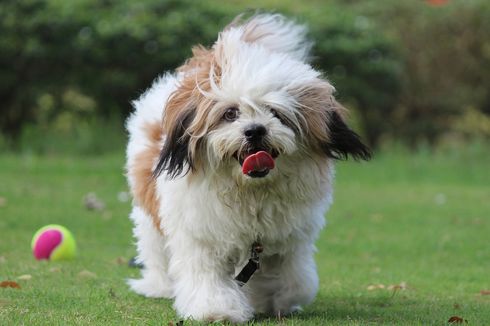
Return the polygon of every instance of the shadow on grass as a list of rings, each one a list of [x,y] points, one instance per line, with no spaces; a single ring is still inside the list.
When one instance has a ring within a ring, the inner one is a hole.
[[[383,323],[392,324],[431,324],[435,323],[444,324],[447,320],[446,315],[451,312],[446,310],[441,305],[450,307],[450,304],[430,302],[423,302],[402,296],[387,296],[345,297],[319,296],[311,306],[307,307],[304,311],[282,318],[281,321],[286,322],[301,322],[301,324],[321,325],[323,323],[329,323],[336,324],[340,323],[369,324],[379,324]],[[254,321],[258,323],[275,323],[280,320],[276,317],[272,317],[263,315],[255,317]]]

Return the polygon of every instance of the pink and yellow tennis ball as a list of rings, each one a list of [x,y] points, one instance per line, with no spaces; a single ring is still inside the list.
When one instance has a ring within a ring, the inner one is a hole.
[[[38,260],[44,259],[53,261],[73,259],[76,253],[76,244],[73,235],[69,230],[62,226],[53,224],[45,226],[38,230],[33,237],[31,244],[34,257]]]

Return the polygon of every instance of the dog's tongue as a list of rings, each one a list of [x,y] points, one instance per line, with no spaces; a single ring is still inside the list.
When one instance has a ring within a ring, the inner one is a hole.
[[[274,168],[275,164],[274,160],[270,154],[264,151],[260,151],[250,155],[246,157],[242,165],[242,170],[243,174],[247,174],[247,175],[251,172],[257,171],[257,172],[266,170],[270,170]]]

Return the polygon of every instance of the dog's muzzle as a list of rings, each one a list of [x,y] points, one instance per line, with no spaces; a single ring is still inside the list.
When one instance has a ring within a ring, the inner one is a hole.
[[[242,167],[242,173],[253,178],[261,178],[267,176],[271,170],[275,167],[275,159],[279,155],[278,151],[267,146],[266,137],[268,133],[267,129],[264,125],[256,123],[251,123],[243,130],[243,134],[246,141],[246,146],[239,152],[234,155]]]

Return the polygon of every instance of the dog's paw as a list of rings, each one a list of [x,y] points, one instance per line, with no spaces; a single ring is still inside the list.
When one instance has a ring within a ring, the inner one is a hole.
[[[248,302],[245,296],[241,293],[237,291],[231,291],[225,294],[221,291],[213,291],[213,293],[199,293],[191,298],[183,298],[177,295],[174,306],[178,313],[185,318],[208,322],[221,321],[227,321],[235,323],[245,323],[253,317],[253,309]]]
[[[316,287],[299,287],[296,286],[292,287],[288,287],[280,291],[276,292],[272,299],[272,306],[273,314],[277,316],[286,316],[302,310],[301,306],[308,304],[312,302],[316,294]]]
[[[143,271],[143,279],[132,279],[126,280],[131,289],[138,294],[153,298],[173,298],[172,289],[169,281],[162,276],[154,272]]]
[[[285,306],[276,305],[275,309],[274,310],[273,315],[279,318],[281,317],[288,316],[294,313],[303,311],[302,310],[302,307],[299,305],[283,305]]]

